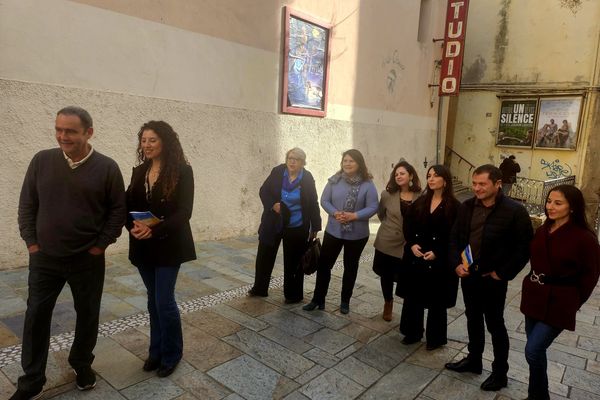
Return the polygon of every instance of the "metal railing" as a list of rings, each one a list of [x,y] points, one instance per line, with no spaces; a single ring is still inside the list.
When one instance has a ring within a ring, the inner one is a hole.
[[[462,182],[466,186],[470,186],[472,172],[477,167],[451,148],[446,145],[445,160],[445,164],[450,170],[453,176],[457,181]]]
[[[573,175],[567,177],[543,181],[529,178],[517,177],[516,181],[507,195],[516,200],[521,201],[531,216],[544,214],[545,204],[546,197],[551,189],[560,185],[575,185],[575,176]]]
[[[571,185],[575,185],[575,175],[544,181],[522,177],[517,177],[515,182],[507,195],[518,201],[522,202],[530,215],[539,215],[544,214],[545,206],[545,201],[549,191],[556,186],[566,184]],[[450,169],[455,180],[462,183],[466,188],[470,187],[471,176],[476,166],[451,148],[446,145],[445,160],[445,165]],[[600,216],[597,225],[600,230]]]

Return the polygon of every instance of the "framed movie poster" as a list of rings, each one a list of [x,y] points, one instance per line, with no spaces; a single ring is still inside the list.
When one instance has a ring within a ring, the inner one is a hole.
[[[534,138],[535,118],[538,101],[537,99],[517,99],[515,100],[502,100],[499,119],[498,132],[496,139],[496,146],[524,147],[532,148]]]
[[[304,115],[325,117],[327,108],[328,81],[329,67],[329,52],[331,29],[331,25],[317,20],[307,15],[285,7],[285,38],[282,101],[282,112],[286,113]]]
[[[541,98],[537,120],[537,128],[535,142],[535,148],[546,148],[572,150],[576,149],[579,125],[582,103],[582,97],[562,97],[558,98]]]

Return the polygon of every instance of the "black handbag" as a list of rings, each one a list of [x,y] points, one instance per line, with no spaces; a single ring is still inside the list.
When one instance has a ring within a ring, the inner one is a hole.
[[[316,238],[310,242],[306,251],[302,257],[300,265],[305,275],[309,275],[313,274],[317,270],[321,249],[321,244],[320,239]]]

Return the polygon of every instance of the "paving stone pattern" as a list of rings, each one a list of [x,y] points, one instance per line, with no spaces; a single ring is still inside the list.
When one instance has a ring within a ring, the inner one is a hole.
[[[522,399],[527,397],[528,368],[523,353],[525,342],[523,317],[519,311],[521,274],[509,287],[505,317],[511,340],[509,386],[496,393],[480,391],[479,386],[489,373],[493,356],[489,336],[484,354],[484,375],[460,374],[444,370],[444,363],[465,357],[467,337],[462,297],[448,313],[449,344],[434,351],[426,351],[424,343],[403,346],[398,329],[402,300],[395,301],[393,321],[387,322],[380,317],[383,305],[378,277],[372,272],[373,245],[367,245],[362,257],[359,275],[348,315],[339,313],[342,267],[339,261],[334,269],[325,311],[302,311],[302,304],[285,304],[282,292],[282,253],[278,257],[268,298],[249,298],[246,294],[253,280],[256,237],[242,237],[229,240],[197,243],[199,259],[182,266],[177,287],[177,294],[184,333],[184,357],[174,374],[167,378],[158,378],[155,373],[141,370],[147,351],[149,330],[145,291],[137,272],[128,262],[125,255],[112,255],[107,258],[107,273],[96,356],[93,366],[98,376],[98,386],[88,393],[76,390],[73,374],[68,364],[68,351],[73,339],[74,313],[68,287],[60,296],[54,316],[44,399],[129,400],[156,399],[198,400],[223,399],[227,400],[280,399],[292,400],[393,399],[450,400],[476,399],[487,400]],[[577,316],[577,331],[562,333],[548,352],[551,399],[600,400],[600,293],[598,289]],[[20,341],[27,294],[27,268],[0,272],[0,399],[10,397],[20,373]],[[311,298],[315,277],[310,275],[305,282],[305,302]]]

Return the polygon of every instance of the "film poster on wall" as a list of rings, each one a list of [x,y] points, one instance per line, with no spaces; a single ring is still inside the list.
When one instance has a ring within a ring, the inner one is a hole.
[[[582,97],[562,97],[560,98],[544,98],[540,99],[539,113],[538,112],[536,139],[534,144],[536,148],[547,148],[571,150],[575,150],[577,143],[579,122],[581,113]]]
[[[331,25],[286,6],[285,11],[284,38],[285,43],[284,56],[282,102],[281,110],[285,113],[323,117],[326,116],[327,106],[330,43]]]
[[[518,99],[507,99],[501,101],[496,145],[500,147],[521,147],[525,148],[575,150],[577,145],[580,118],[583,98],[581,96],[569,97],[565,97]]]
[[[531,148],[533,144],[535,127],[535,119],[538,99],[521,99],[517,100],[502,100],[501,106],[496,146],[524,147]]]

